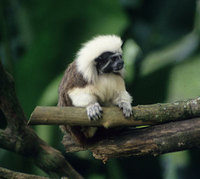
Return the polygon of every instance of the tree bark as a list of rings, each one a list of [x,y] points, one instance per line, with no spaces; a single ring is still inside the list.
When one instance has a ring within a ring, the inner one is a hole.
[[[200,118],[191,119],[182,121],[172,122],[160,125],[153,126],[141,129],[125,130],[119,133],[113,133],[108,135],[101,138],[90,146],[87,148],[92,151],[95,158],[100,159],[104,161],[109,160],[107,159],[115,157],[134,156],[142,156],[149,155],[158,156],[156,155],[172,152],[179,151],[187,149],[195,148],[199,148],[200,144]]]
[[[194,148],[199,148],[200,144],[200,118],[190,119],[181,121],[171,122],[165,124],[152,126],[143,128],[115,128],[107,130],[100,131],[90,142],[87,146],[82,147],[78,145],[68,138],[63,138],[63,143],[65,147],[67,152],[75,151],[88,150],[92,151],[95,158],[101,160],[105,162],[110,158],[117,157],[138,156],[142,156],[151,155],[155,156],[166,153],[179,151]]]
[[[0,129],[0,147],[11,151],[16,152],[22,155],[30,158],[35,161],[36,165],[55,178],[56,177],[66,176],[77,179],[82,178],[71,166],[65,159],[63,155],[58,151],[50,146],[39,138],[31,128],[27,124],[27,120],[22,109],[19,104],[15,91],[14,82],[13,78],[7,73],[5,72],[1,63],[0,64],[0,85],[1,83],[0,90],[0,117],[1,121],[5,124],[4,128]]]

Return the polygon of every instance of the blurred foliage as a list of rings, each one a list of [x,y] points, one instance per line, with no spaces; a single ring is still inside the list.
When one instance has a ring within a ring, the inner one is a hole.
[[[126,66],[126,77],[128,91],[131,93],[134,99],[134,104],[147,104],[161,102],[167,102],[200,96],[200,59],[199,37],[200,31],[200,2],[196,0],[165,0],[161,1],[157,0],[109,0],[95,0],[97,1],[87,0],[83,1],[79,0],[68,1],[64,0],[53,1],[43,0],[0,0],[0,57],[5,67],[15,77],[17,95],[28,118],[36,105],[56,105],[57,101],[57,89],[65,68],[73,59],[81,44],[97,34],[116,34],[122,36],[124,42],[124,58]],[[200,152],[195,150],[163,155],[160,157],[134,157],[118,159],[112,159],[105,165],[94,159],[89,152],[81,152],[74,154],[66,154],[66,157],[79,172],[89,179],[100,179],[111,178],[115,179],[126,178],[154,178],[173,179],[200,178],[200,173],[198,167],[200,163]],[[0,166],[6,167],[18,171],[46,175],[38,169],[27,159],[10,152],[0,149]],[[57,126],[36,126],[35,130],[37,134],[51,145],[64,152],[63,146],[60,143],[62,136]]]

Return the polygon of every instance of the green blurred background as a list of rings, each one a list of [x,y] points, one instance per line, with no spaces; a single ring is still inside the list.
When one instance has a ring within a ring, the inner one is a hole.
[[[166,102],[170,102],[200,96],[200,50],[199,46],[200,36],[200,2],[196,0],[98,0],[75,0],[71,1],[65,0],[0,0],[0,59],[7,70],[14,76],[18,98],[28,118],[36,105],[57,105],[57,93],[58,85],[65,69],[75,56],[82,43],[99,34],[116,34],[121,36],[124,41],[123,49],[126,66],[126,82],[128,90],[134,98],[134,105]],[[148,178],[169,179],[193,179],[200,178],[200,151],[192,150],[162,155],[158,157],[135,157],[112,159],[105,165],[100,161],[94,160],[90,152],[82,152],[71,154],[65,154],[67,159],[85,178],[94,179]],[[2,149],[0,149],[0,166],[22,172],[45,175],[41,170],[36,167],[28,159]],[[62,135],[57,126],[36,126],[35,130],[37,134],[51,145],[64,153],[64,149],[60,142]]]

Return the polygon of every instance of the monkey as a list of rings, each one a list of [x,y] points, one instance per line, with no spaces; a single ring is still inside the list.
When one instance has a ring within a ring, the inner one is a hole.
[[[124,62],[122,58],[122,41],[120,37],[115,35],[101,35],[95,37],[91,40],[82,45],[82,48],[78,52],[76,56],[74,61],[69,65],[65,72],[59,87],[59,91],[58,106],[68,106],[85,107],[87,114],[89,120],[101,120],[103,111],[101,106],[107,106],[114,105],[119,107],[122,111],[125,117],[128,118],[132,115],[132,105],[131,107],[132,98],[126,90],[123,75],[124,77]],[[94,127],[85,127],[62,125],[61,129],[65,134],[69,133],[75,142],[82,144],[86,142],[88,138],[92,138],[95,134],[98,128]]]

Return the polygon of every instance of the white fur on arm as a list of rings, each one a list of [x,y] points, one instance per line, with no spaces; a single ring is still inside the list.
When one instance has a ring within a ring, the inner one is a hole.
[[[96,96],[90,94],[88,90],[83,88],[84,89],[76,88],[78,89],[74,89],[69,92],[69,96],[72,101],[72,103],[74,106],[81,107],[86,107],[88,118],[90,120],[97,120],[102,118],[102,109],[98,102],[97,101]]]
[[[90,120],[97,120],[101,118],[101,116],[102,110],[100,106],[97,102],[97,100],[95,96],[91,94],[85,89],[76,88],[76,89],[71,90],[68,94],[71,100],[73,105],[79,107],[86,107],[88,118]],[[87,139],[93,137],[97,130],[97,128],[95,127],[91,127],[87,128],[83,128],[82,131]]]
[[[122,110],[125,117],[128,118],[132,115],[132,105],[131,107],[132,98],[127,91],[121,91],[117,97],[113,102],[115,104]]]
[[[68,93],[73,105],[79,107],[86,107],[97,102],[97,100],[95,96],[89,93],[88,94],[86,90],[77,88],[78,89],[74,89],[72,90]]]
[[[118,104],[122,102],[129,103],[131,104],[132,102],[132,98],[126,90],[124,91],[119,92],[119,94],[113,101],[113,103],[116,105],[120,105]]]

